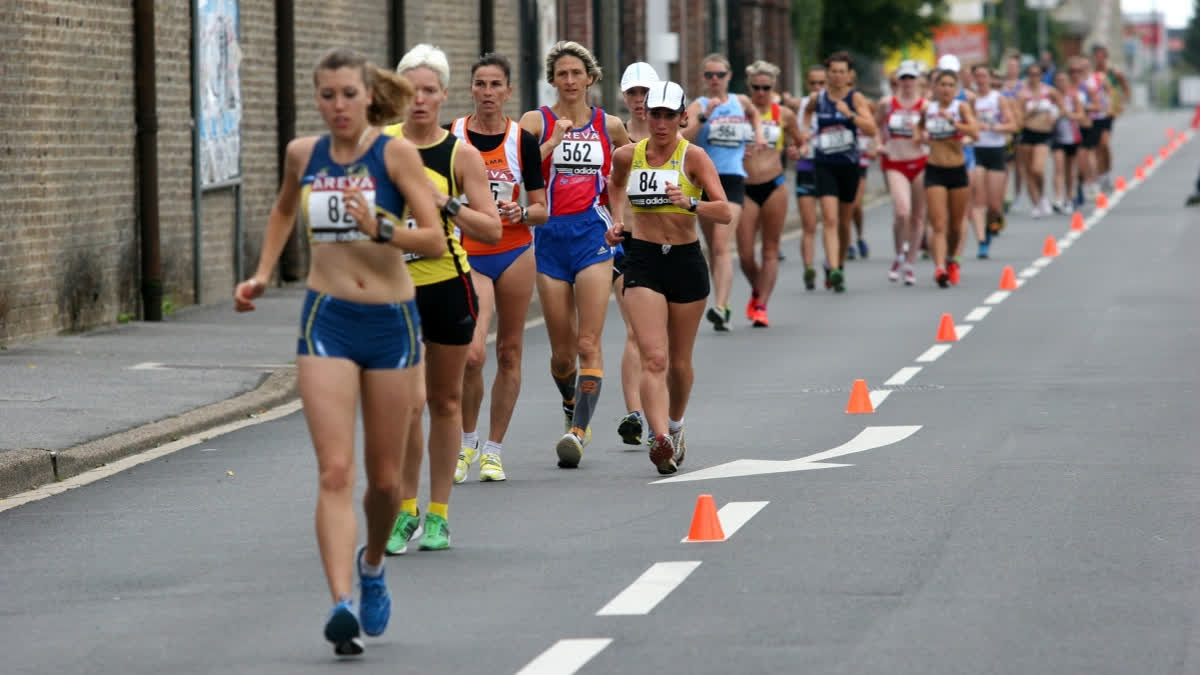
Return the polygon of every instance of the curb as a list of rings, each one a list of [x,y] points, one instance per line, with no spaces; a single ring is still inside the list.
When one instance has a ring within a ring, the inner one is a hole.
[[[0,457],[0,499],[45,484],[66,479],[130,455],[240,419],[255,415],[294,399],[298,394],[296,372],[293,368],[267,373],[255,389],[226,400],[214,403],[171,417],[62,450],[21,449],[3,453]]]

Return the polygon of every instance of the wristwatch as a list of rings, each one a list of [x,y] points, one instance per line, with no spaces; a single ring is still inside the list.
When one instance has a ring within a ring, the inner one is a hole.
[[[706,123],[708,119],[708,116],[704,113],[699,113],[697,116],[698,121],[702,124]]]
[[[450,197],[444,206],[442,207],[441,211],[446,217],[453,218],[458,214],[462,205],[460,201],[454,197]]]
[[[527,207],[522,206],[520,212],[520,220],[517,222],[524,223],[527,221],[528,215],[528,211]]]
[[[695,213],[701,200],[691,196],[688,211]]]
[[[385,243],[389,242],[393,239],[394,231],[394,226],[393,222],[387,219],[378,219],[377,224],[377,233],[372,239],[378,243]]]

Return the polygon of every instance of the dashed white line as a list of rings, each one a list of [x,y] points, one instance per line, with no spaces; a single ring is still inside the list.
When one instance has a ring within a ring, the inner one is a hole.
[[[730,502],[718,510],[718,516],[722,526],[722,530],[725,535],[725,540],[729,539],[770,502],[766,501],[757,501],[755,502]]]
[[[560,640],[520,670],[516,675],[570,675],[576,672],[613,642],[611,638],[578,638]]]
[[[939,344],[931,347],[922,354],[916,358],[916,362],[925,363],[934,362],[949,350],[952,345],[948,344]]]
[[[1049,257],[1040,257],[1033,261],[1031,266],[1035,268],[1043,268],[1051,263],[1053,259]]]
[[[1027,279],[1031,278],[1035,276],[1040,272],[1040,268],[1034,267],[1027,267],[1018,273],[1018,277],[1022,279]]]
[[[1071,247],[1075,240],[1069,237],[1065,237],[1057,241],[1057,245],[1060,250],[1064,250]]]
[[[1079,238],[1083,233],[1083,231],[1071,230],[1066,234],[1065,238],[1073,241]]]
[[[1011,291],[1002,290],[1000,291],[996,291],[991,294],[984,300],[984,304],[989,305],[993,305],[998,304],[1006,299],[1011,295]]]
[[[901,386],[906,384],[918,373],[923,369],[919,366],[910,366],[902,368],[898,371],[890,378],[884,382],[884,386]]]
[[[877,409],[888,397],[892,393],[891,390],[870,390],[868,396],[873,408]]]
[[[984,306],[980,306],[975,308],[969,313],[966,316],[964,320],[970,322],[977,322],[982,320],[989,314],[992,309],[991,307]]]
[[[598,616],[631,616],[648,614],[692,573],[702,563],[699,561],[657,562],[595,614]]]
[[[958,339],[963,339],[966,335],[970,333],[973,328],[973,325],[956,325],[955,329]]]

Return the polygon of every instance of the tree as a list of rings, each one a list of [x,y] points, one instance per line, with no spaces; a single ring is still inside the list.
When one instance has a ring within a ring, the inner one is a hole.
[[[1182,54],[1182,59],[1196,69],[1200,71],[1200,0],[1195,0],[1191,19],[1186,29],[1184,37],[1184,48]]]
[[[933,28],[945,22],[946,0],[825,0],[821,26],[820,54],[827,55],[840,49],[872,57],[881,55],[885,49],[900,49],[908,45],[931,38]]]
[[[792,11],[791,15],[794,49],[799,57],[801,68],[801,76],[811,66],[820,62],[822,56],[820,45],[824,4],[824,0],[792,0]]]
[[[1035,59],[1041,58],[1038,46],[1038,32],[1039,10],[1029,8],[1025,2],[1021,0],[1017,5],[1017,26],[1015,32],[1010,30],[1008,21],[1003,13],[985,21],[988,27],[990,45],[993,57],[998,60],[1004,49],[1011,44],[1006,38],[1015,37],[1015,48],[1022,53],[1030,55]],[[1046,19],[1047,48],[1055,55],[1056,63],[1061,57],[1058,45],[1065,32],[1064,27],[1048,13]]]

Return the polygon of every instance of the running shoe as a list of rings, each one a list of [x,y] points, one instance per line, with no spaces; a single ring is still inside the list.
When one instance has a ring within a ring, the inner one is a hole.
[[[447,550],[450,546],[450,530],[446,519],[434,513],[428,513],[425,517],[425,531],[419,545],[419,550],[427,551]]]
[[[949,276],[946,270],[941,267],[936,267],[935,272],[934,279],[938,286],[945,288],[949,286]]]
[[[573,407],[569,412],[564,406],[564,432],[570,432],[573,427]],[[585,446],[589,444],[592,436],[592,432],[590,424],[589,424],[585,431],[583,442]]]
[[[858,251],[861,258],[865,260],[869,257],[869,248],[867,244],[863,238],[859,238],[857,242]]]
[[[852,242],[848,247],[846,256],[848,260],[856,260],[857,256],[856,248]]]
[[[375,577],[367,576],[362,573],[363,558],[365,551],[365,547],[360,547],[355,557],[360,587],[360,618],[363,632],[372,637],[381,635],[386,629],[390,616],[391,603],[390,596],[385,579],[385,571],[381,571],[380,575]]]
[[[458,458],[454,478],[454,484],[460,484],[466,480],[470,466],[474,463],[479,456],[479,451],[475,448],[465,445],[461,449]]]
[[[841,268],[831,270],[830,275],[830,282],[835,292],[840,293],[846,291],[844,277],[844,273]]]
[[[990,246],[989,242],[985,241],[978,242],[977,259],[985,259],[989,258]]]
[[[677,465],[675,459],[676,452],[669,435],[661,434],[654,439],[649,448],[649,456],[651,461],[656,467],[659,473],[663,475],[667,475],[675,473],[677,469]]]
[[[353,656],[362,654],[364,650],[364,645],[361,637],[359,620],[350,601],[344,600],[334,606],[327,619],[324,629],[324,635],[326,640],[333,644],[335,653],[340,656]]]
[[[831,276],[831,269],[828,262],[823,263],[824,279],[824,285],[827,290],[832,288]]]
[[[629,413],[620,420],[617,431],[624,444],[637,446],[641,445],[643,429],[641,416],[635,411]]]
[[[727,305],[723,308],[724,314],[724,320],[726,325],[728,329],[732,327],[732,310],[731,306]]]
[[[753,321],[755,311],[759,304],[757,296],[752,296],[749,301],[745,309],[746,317],[748,321]]]
[[[1200,191],[1192,193],[1185,201],[1185,206],[1192,206],[1200,204]]]
[[[714,330],[718,332],[725,332],[729,330],[724,311],[716,307],[712,307],[707,310],[706,317],[713,325]]]
[[[805,267],[804,276],[805,289],[811,291],[815,289],[815,282],[816,272],[813,266],[810,265]]]
[[[671,442],[675,449],[674,460],[677,467],[683,463],[686,453],[686,446],[683,426],[676,432],[669,434]]]
[[[915,272],[912,266],[908,264],[905,264],[903,270],[904,286],[912,286],[916,284]]]
[[[577,468],[581,460],[584,443],[574,432],[569,431],[562,436],[556,445],[556,452],[559,459],[558,464],[558,468]]]
[[[1058,200],[1051,203],[1051,207],[1054,213],[1061,215],[1066,214],[1070,207],[1065,205],[1065,202]]]
[[[497,482],[507,480],[502,466],[501,457],[494,453],[487,453],[482,456],[480,463],[479,480],[482,482]]]
[[[752,326],[757,327],[764,328],[769,326],[769,321],[766,306],[761,304],[756,307],[752,320]]]
[[[893,282],[900,280],[900,271],[902,264],[902,258],[896,258],[893,262],[887,275],[889,280]]]
[[[950,285],[959,285],[961,271],[960,270],[960,263],[956,260],[952,260],[948,262],[946,271]]]
[[[394,525],[393,530],[385,547],[385,554],[390,555],[401,555],[407,552],[408,543],[415,540],[421,536],[423,531],[419,509],[415,515],[402,510]]]

